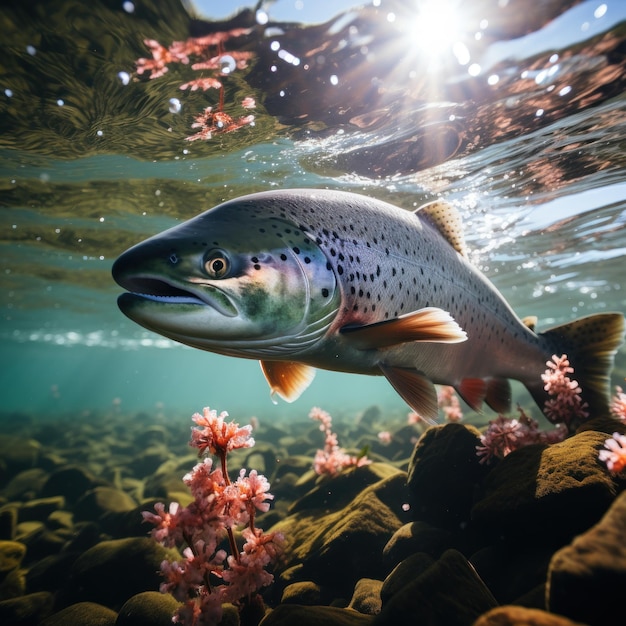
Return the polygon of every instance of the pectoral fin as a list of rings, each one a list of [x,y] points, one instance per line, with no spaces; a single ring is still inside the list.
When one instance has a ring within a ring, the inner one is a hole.
[[[467,340],[466,334],[448,312],[436,307],[428,307],[395,318],[364,326],[345,326],[339,331],[362,349],[373,349],[384,348],[403,343],[417,341],[447,343],[457,343]]]
[[[436,425],[438,413],[438,404],[436,391],[432,382],[420,372],[413,369],[394,367],[388,366],[384,364],[378,364],[383,374],[398,393],[413,410],[419,414],[422,419],[432,425]]]
[[[315,375],[315,368],[309,366],[298,362],[282,361],[259,361],[264,375],[270,387],[272,399],[276,394],[288,402],[294,402],[311,383]]]

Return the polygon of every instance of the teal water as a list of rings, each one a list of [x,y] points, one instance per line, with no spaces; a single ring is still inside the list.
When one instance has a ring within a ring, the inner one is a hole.
[[[551,14],[529,19],[515,2],[492,17],[481,3],[468,3],[472,17],[463,36],[479,70],[445,48],[437,67],[418,49],[413,68],[396,76],[382,60],[396,34],[389,16],[400,4],[381,1],[365,7],[377,16],[343,15],[315,34],[292,23],[257,33],[241,45],[256,51],[256,63],[226,79],[226,101],[235,116],[235,102],[251,94],[257,101],[256,124],[206,141],[187,142],[194,118],[206,105],[216,106],[216,93],[183,92],[178,88],[193,72],[174,66],[162,79],[121,82],[119,72],[133,73],[135,59],[148,55],[142,39],[153,37],[165,45],[188,36],[185,12],[176,2],[155,3],[130,13],[118,2],[52,3],[45,14],[37,2],[0,8],[9,27],[0,81],[0,210],[2,271],[0,277],[0,410],[8,421],[18,412],[44,417],[75,412],[104,415],[111,411],[164,411],[186,416],[204,406],[272,418],[306,415],[313,404],[349,413],[376,403],[397,414],[408,410],[384,379],[322,372],[297,403],[273,405],[257,363],[218,356],[182,347],[134,325],[119,312],[110,268],[117,255],[131,245],[231,197],[277,187],[328,187],[376,196],[409,209],[440,194],[462,210],[472,260],[494,282],[520,316],[537,315],[542,328],[594,312],[626,310],[626,180],[625,9],[622,2],[549,2]],[[304,61],[285,77],[264,63],[275,38],[295,50],[293,33],[302,34],[298,44],[312,51],[326,42],[326,83],[306,74]],[[612,383],[624,384],[626,350],[620,350]],[[180,113],[171,113],[167,105],[173,96],[183,101]],[[408,52],[395,50],[395,67],[402,68]],[[357,100],[353,90],[366,85]],[[291,117],[302,106],[298,122]]]

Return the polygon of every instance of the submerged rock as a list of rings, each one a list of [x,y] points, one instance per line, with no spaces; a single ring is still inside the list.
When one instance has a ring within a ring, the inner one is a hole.
[[[358,475],[371,476],[373,471],[382,471],[366,466],[345,472],[340,481],[328,480],[293,505],[294,512],[271,528],[272,532],[282,532],[286,540],[283,563],[277,574],[283,584],[306,580],[312,581],[322,586],[335,587],[337,597],[349,597],[357,580],[364,577],[383,579],[387,572],[382,556],[383,548],[391,536],[403,523],[398,516],[402,512],[399,505],[405,484],[405,474],[393,468],[384,472],[391,475],[363,489]],[[398,503],[396,512],[391,504],[394,500]],[[345,488],[352,483],[351,491]],[[344,489],[336,487],[337,481]]]
[[[531,537],[545,540],[548,536],[566,543],[576,534],[584,531],[599,520],[610,505],[616,494],[616,485],[606,470],[598,460],[598,450],[602,448],[607,435],[593,431],[585,431],[554,445],[535,444],[515,450],[504,458],[489,474],[485,481],[485,495],[477,502],[472,511],[473,520],[485,534],[492,533],[514,539],[521,538],[527,540]]]
[[[460,553],[454,550],[449,550],[422,573],[414,577],[407,575],[406,584],[398,590],[383,604],[381,612],[374,621],[374,626],[395,626],[399,624],[425,624],[445,626],[467,626],[484,613],[497,605],[497,602],[468,560]]]
[[[622,492],[605,515],[598,523],[555,554],[550,564],[548,578],[547,603],[550,610],[594,626],[600,626],[614,622],[619,599],[626,588],[626,492]]]

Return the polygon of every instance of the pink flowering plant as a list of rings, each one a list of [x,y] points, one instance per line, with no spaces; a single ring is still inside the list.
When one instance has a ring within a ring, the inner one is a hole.
[[[626,470],[626,435],[615,432],[612,437],[606,440],[604,444],[604,449],[599,452],[599,460],[606,463],[608,470],[613,474],[620,474]]]
[[[554,423],[563,423],[571,430],[572,425],[578,424],[589,417],[588,406],[582,399],[581,395],[582,391],[577,381],[570,379],[569,374],[575,373],[567,357],[564,353],[561,357],[553,355],[551,360],[546,363],[547,369],[541,377],[544,384],[544,388],[552,398],[545,402],[544,411],[547,418]]]
[[[563,440],[574,426],[589,417],[588,406],[581,398],[582,391],[577,381],[569,377],[574,371],[566,355],[553,355],[551,360],[546,362],[546,370],[541,376],[545,390],[551,397],[545,402],[544,409],[545,416],[556,425],[555,430],[541,431],[538,424],[519,407],[520,418],[516,419],[499,415],[496,419],[489,422],[489,426],[481,436],[477,451],[481,463],[489,463],[495,458],[501,459],[515,449],[535,443],[554,443]]]
[[[224,82],[234,71],[245,69],[254,56],[253,52],[237,50],[225,51],[225,45],[230,41],[244,37],[252,31],[248,28],[238,28],[230,30],[214,32],[201,37],[189,38],[183,41],[175,41],[167,48],[154,39],[145,39],[144,43],[150,51],[152,58],[143,57],[136,60],[136,74],[140,76],[145,75],[151,80],[165,76],[171,64],[191,65],[191,69],[201,75],[183,83],[178,87],[182,90],[209,92],[217,91],[219,95],[217,105],[208,106],[194,118],[194,122],[191,127],[197,131],[185,139],[189,141],[210,140],[215,133],[230,133],[244,126],[254,126],[255,116],[250,114],[234,117],[224,110],[224,101],[225,97]],[[255,99],[248,95],[239,103],[242,109],[249,110],[256,107]]]
[[[346,453],[344,449],[339,446],[337,435],[332,430],[332,418],[329,413],[318,407],[313,407],[309,414],[310,418],[320,422],[319,428],[325,435],[324,448],[317,450],[314,460],[314,469],[317,474],[322,475],[336,476],[343,469],[350,466],[360,467],[371,463],[371,461],[365,454],[357,456]]]
[[[222,619],[222,604],[230,602],[242,609],[247,605],[261,604],[259,590],[273,582],[273,576],[266,569],[278,556],[283,540],[279,533],[265,533],[254,524],[257,511],[266,512],[273,497],[268,491],[270,486],[266,478],[255,470],[241,469],[235,481],[231,481],[227,467],[227,455],[231,450],[253,447],[252,428],[225,421],[229,414],[205,408],[203,414],[195,413],[191,419],[198,425],[192,429],[190,445],[198,449],[202,460],[183,479],[194,499],[186,508],[173,501],[166,510],[164,503],[155,504],[155,513],[142,511],[144,520],[154,525],[151,536],[163,546],[180,548],[182,559],[174,561],[164,560],[160,566],[164,580],[160,588],[161,592],[170,594],[182,604],[173,617],[174,622],[189,625],[214,626]],[[241,529],[243,548],[239,550],[234,532]],[[220,464],[215,468],[213,459],[210,455],[216,456]]]

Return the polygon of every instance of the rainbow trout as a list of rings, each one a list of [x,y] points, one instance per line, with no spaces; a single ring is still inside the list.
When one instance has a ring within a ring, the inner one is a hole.
[[[458,212],[446,202],[435,201],[411,212],[372,198],[344,192],[300,189],[258,193],[228,201],[129,249],[114,262],[113,277],[127,291],[117,299],[122,312],[140,325],[183,344],[225,355],[259,360],[272,393],[293,402],[311,382],[316,368],[385,376],[402,398],[427,421],[437,417],[437,399],[433,383],[451,385],[470,406],[478,410],[484,401],[496,411],[508,411],[511,394],[508,379],[522,381],[542,409],[547,396],[540,377],[552,355],[567,354],[592,412],[608,411],[609,374],[624,333],[624,316],[620,313],[595,314],[536,334],[533,324],[522,322],[488,279],[469,262]]]

